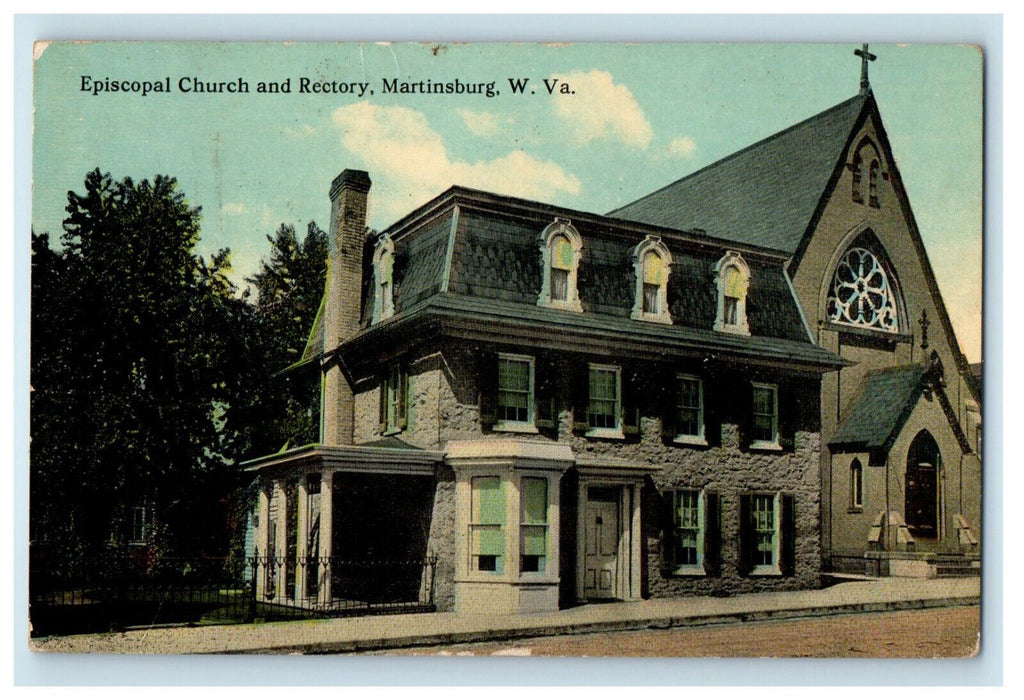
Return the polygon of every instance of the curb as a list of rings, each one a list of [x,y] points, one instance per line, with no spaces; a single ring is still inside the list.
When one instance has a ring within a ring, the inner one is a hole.
[[[821,617],[830,615],[874,613],[979,605],[980,595],[929,599],[854,603],[839,605],[800,607],[774,610],[755,610],[732,613],[703,615],[671,615],[636,619],[562,624],[542,624],[534,626],[501,629],[404,635],[388,638],[345,640],[261,647],[235,651],[225,650],[218,654],[297,654],[312,655],[358,653],[402,648],[485,642],[495,642],[537,637],[631,631],[647,629],[659,630]]]

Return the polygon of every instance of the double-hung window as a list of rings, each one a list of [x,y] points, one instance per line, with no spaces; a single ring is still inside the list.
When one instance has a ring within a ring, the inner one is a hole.
[[[497,476],[478,476],[471,479],[471,521],[469,525],[470,533],[470,571],[498,573],[504,572],[505,554],[505,496],[501,478]]]
[[[676,375],[676,398],[675,413],[676,433],[675,440],[679,442],[704,443],[704,423],[703,390],[702,380],[698,377],[686,375]]]
[[[704,525],[704,506],[700,490],[679,490],[672,493],[673,535],[673,561],[677,573],[700,570],[703,564]]]
[[[751,499],[751,521],[748,525],[753,528],[754,544],[752,573],[774,573],[778,571],[779,557],[779,516],[777,506],[777,497],[773,494],[754,494]]]
[[[500,354],[498,360],[497,421],[494,429],[529,429],[535,425],[534,406],[534,358],[527,356]]]
[[[520,480],[520,572],[525,573],[545,573],[547,566],[548,538],[549,525],[548,520],[548,478],[523,476]]]
[[[591,364],[589,370],[589,389],[587,414],[588,436],[607,437],[622,437],[621,370],[616,366]]]
[[[777,385],[753,383],[752,425],[751,448],[779,448],[778,422],[778,392]]]

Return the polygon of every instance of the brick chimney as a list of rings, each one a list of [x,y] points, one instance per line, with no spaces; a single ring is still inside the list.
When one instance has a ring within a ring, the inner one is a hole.
[[[346,169],[333,180],[330,190],[331,209],[325,309],[324,314],[324,353],[330,353],[359,330],[363,266],[362,261],[366,231],[368,194],[372,183],[366,171]],[[333,359],[328,362],[324,373],[321,442],[326,445],[352,445],[354,440],[354,399],[352,389],[337,360]]]

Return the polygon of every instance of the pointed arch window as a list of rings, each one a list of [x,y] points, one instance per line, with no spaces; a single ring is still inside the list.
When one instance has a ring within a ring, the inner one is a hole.
[[[667,303],[667,285],[672,263],[671,253],[658,236],[647,236],[634,250],[635,291],[632,319],[671,324],[672,320]]]
[[[877,246],[873,245],[871,240],[862,236],[846,252],[840,260],[832,279],[826,304],[826,316],[830,321],[840,324],[895,333],[900,332],[898,292],[893,275],[885,257]]]
[[[378,240],[373,258],[374,296],[372,323],[376,324],[394,315],[394,245],[389,235],[384,235]]]
[[[541,233],[542,275],[542,286],[537,305],[579,312],[583,312],[577,288],[578,271],[582,249],[582,240],[579,234],[569,221],[557,219]]]
[[[868,188],[867,202],[870,207],[880,208],[878,180],[882,175],[880,157],[874,143],[865,138],[860,144],[849,167],[852,172],[852,200],[858,203],[866,203],[863,189],[865,180]]]
[[[749,268],[739,253],[734,251],[729,251],[716,265],[715,270],[717,277],[718,294],[716,319],[713,330],[744,335],[750,335],[746,311],[746,305],[750,276]]]
[[[862,510],[864,505],[863,492],[863,468],[859,459],[855,458],[851,464],[850,469],[850,511],[858,511]]]

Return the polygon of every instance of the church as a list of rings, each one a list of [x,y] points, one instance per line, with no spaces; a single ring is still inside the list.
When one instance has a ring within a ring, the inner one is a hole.
[[[386,597],[428,601],[439,610],[500,614],[549,611],[590,601],[788,590],[820,586],[825,576],[945,576],[979,572],[981,532],[980,389],[953,333],[867,77],[867,46],[863,47],[860,94],[602,216],[455,185],[380,232],[366,228],[371,174],[346,169],[330,184],[330,245],[325,296],[302,361],[319,363],[322,373],[321,441],[243,463],[261,483],[255,520],[256,590],[262,600],[329,609],[344,601]],[[395,563],[386,573],[366,573],[365,562]]]

